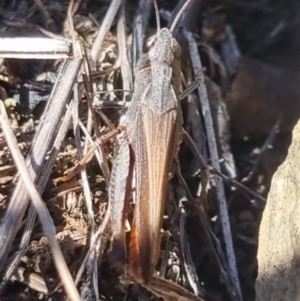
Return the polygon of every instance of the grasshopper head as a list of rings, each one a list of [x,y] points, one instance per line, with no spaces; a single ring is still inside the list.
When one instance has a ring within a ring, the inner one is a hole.
[[[166,28],[162,28],[156,35],[153,41],[153,45],[150,45],[149,55],[150,61],[155,61],[159,63],[165,63],[169,65],[173,62],[174,58],[174,57],[179,58],[180,58],[181,54],[181,50],[180,46],[176,40],[173,37],[172,33]]]

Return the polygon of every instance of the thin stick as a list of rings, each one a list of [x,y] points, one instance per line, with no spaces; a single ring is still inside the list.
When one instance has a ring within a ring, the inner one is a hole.
[[[30,196],[32,202],[37,212],[45,235],[48,239],[52,252],[54,262],[56,266],[59,275],[69,298],[75,301],[81,301],[80,297],[66,263],[58,243],[55,237],[56,231],[55,226],[47,209],[32,180],[32,178],[26,166],[25,160],[18,147],[17,141],[9,125],[9,122],[3,102],[0,102],[0,122],[8,145],[17,168]]]

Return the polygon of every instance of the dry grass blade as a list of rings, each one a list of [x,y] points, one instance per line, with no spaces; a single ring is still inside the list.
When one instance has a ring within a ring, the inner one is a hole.
[[[69,57],[70,47],[66,41],[62,40],[48,38],[38,37],[13,37],[9,38],[7,37],[3,38],[3,36],[0,40],[0,57],[5,58],[33,59],[61,59]]]
[[[91,58],[93,63],[95,63],[97,59],[103,42],[105,37],[111,26],[115,16],[117,13],[119,9],[122,2],[122,0],[113,0],[111,3],[109,8],[101,25],[100,31],[99,32],[97,36],[91,51]]]
[[[89,221],[91,226],[91,234],[93,238],[95,229],[95,223],[93,206],[90,186],[88,180],[88,175],[84,165],[81,171],[81,176],[84,195],[88,213],[89,217]],[[79,85],[75,84],[74,89],[74,100],[77,104],[76,109],[74,112],[73,118],[74,122],[73,127],[75,139],[80,158],[82,159],[83,155],[83,151],[82,150],[80,140],[81,142],[79,122],[79,117],[77,108],[79,107],[78,86]],[[97,261],[98,257],[94,256],[92,264],[88,266],[93,267],[87,269],[88,274],[87,278],[93,277],[94,281],[94,292],[98,301],[99,297],[98,285],[95,283],[98,283],[98,268]],[[84,291],[84,288],[81,289]]]
[[[5,108],[3,103],[0,101],[0,122],[8,145],[15,163],[20,173],[20,176],[26,187],[27,191],[36,210],[45,235],[48,239],[52,252],[54,262],[68,296],[73,301],[80,301],[80,297],[78,293],[71,275],[69,271],[61,250],[55,236],[56,230],[52,219],[40,195],[35,186],[31,176],[26,166],[26,163],[18,147],[16,139],[9,125],[9,121],[7,117]]]
[[[73,115],[73,130],[76,144],[80,160],[81,159],[83,158],[83,153],[81,145],[81,140],[79,122],[79,116],[78,111],[79,103],[78,86],[77,82],[74,86],[74,101],[76,105],[74,106]],[[88,212],[90,222],[91,226],[92,232],[93,233],[95,225],[94,222],[94,213],[93,211],[91,191],[89,184],[87,180],[88,177],[85,165],[83,165],[81,171],[81,176],[84,195]]]
[[[85,70],[86,74],[83,74],[84,83],[86,91],[87,100],[89,105],[88,118],[87,126],[88,132],[91,132],[92,126],[93,126],[97,139],[101,138],[100,137],[100,129],[101,127],[100,120],[97,118],[95,110],[93,106],[93,97],[92,99],[93,91],[93,87],[92,80],[90,63],[86,57],[85,64]],[[110,175],[110,171],[108,163],[106,159],[106,154],[103,146],[99,143],[99,152],[96,152],[96,156],[98,160],[100,167],[102,170],[107,186],[109,183]],[[88,152],[88,144],[86,141],[84,148],[84,153]]]
[[[106,213],[101,225],[92,238],[92,242],[91,242],[89,250],[84,259],[78,272],[76,276],[75,284],[77,285],[79,282],[83,274],[85,268],[89,260],[92,256],[93,253],[98,245],[98,243],[107,229],[110,223],[110,205],[107,209]]]
[[[42,163],[57,130],[57,126],[65,110],[65,106],[69,98],[74,83],[77,77],[82,61],[81,59],[74,59],[76,60],[66,62],[59,73],[57,82],[50,97],[38,130],[32,144],[31,150],[27,158],[27,165],[31,176],[34,180],[40,176],[42,169]],[[29,197],[27,193],[24,193],[25,189],[24,182],[20,179],[17,184],[11,197],[10,201],[0,225],[0,236],[2,239],[2,247],[0,251],[0,267],[4,267],[6,262],[6,258],[12,243],[20,226],[23,217],[29,202]],[[64,81],[60,81],[63,76]]]
[[[91,236],[93,237],[95,229],[95,223],[93,206],[90,186],[88,180],[88,175],[84,164],[81,172],[81,176],[83,191],[89,219],[89,221],[91,228]],[[78,109],[79,105],[78,88],[78,84],[74,84],[74,100],[77,105],[73,113],[73,130],[75,138],[77,148],[80,160],[82,159],[84,154],[81,145],[81,139],[79,123],[79,118]],[[88,274],[87,279],[91,275],[95,275],[98,271],[98,266],[96,265],[94,270],[92,269],[88,269]],[[98,290],[98,286],[94,286],[94,291],[97,297],[99,295]],[[84,290],[82,287],[82,291]]]
[[[117,30],[118,44],[120,54],[121,68],[122,77],[123,83],[123,89],[128,91],[132,89],[133,85],[133,81],[132,74],[129,63],[128,58],[126,43],[126,23],[125,16],[124,3],[122,3],[120,10],[120,15],[119,17]],[[124,99],[125,101],[125,96],[129,93],[124,93],[123,101]]]
[[[133,37],[134,41],[133,54],[133,66],[135,66],[139,58],[143,52],[143,42],[145,37],[146,27],[148,23],[153,5],[153,1],[151,0],[139,0],[139,6],[135,17],[134,24],[133,29],[134,27]]]

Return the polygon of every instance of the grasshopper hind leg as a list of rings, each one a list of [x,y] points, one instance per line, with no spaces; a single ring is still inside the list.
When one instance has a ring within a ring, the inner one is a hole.
[[[126,261],[126,223],[128,211],[131,186],[132,171],[130,149],[129,145],[124,132],[123,132],[117,136],[115,151],[115,161],[112,168],[110,185],[109,188],[109,200],[111,208],[111,222],[113,241],[113,245],[112,258],[115,260]]]

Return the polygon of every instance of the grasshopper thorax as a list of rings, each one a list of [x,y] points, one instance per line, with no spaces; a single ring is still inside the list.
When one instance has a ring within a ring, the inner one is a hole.
[[[173,62],[174,58],[174,57],[179,58],[180,58],[181,54],[181,50],[180,46],[176,40],[173,37],[172,33],[167,28],[163,28],[157,33],[155,37],[152,45],[150,45],[149,56],[150,62],[154,61],[158,63],[164,63],[169,65]]]

